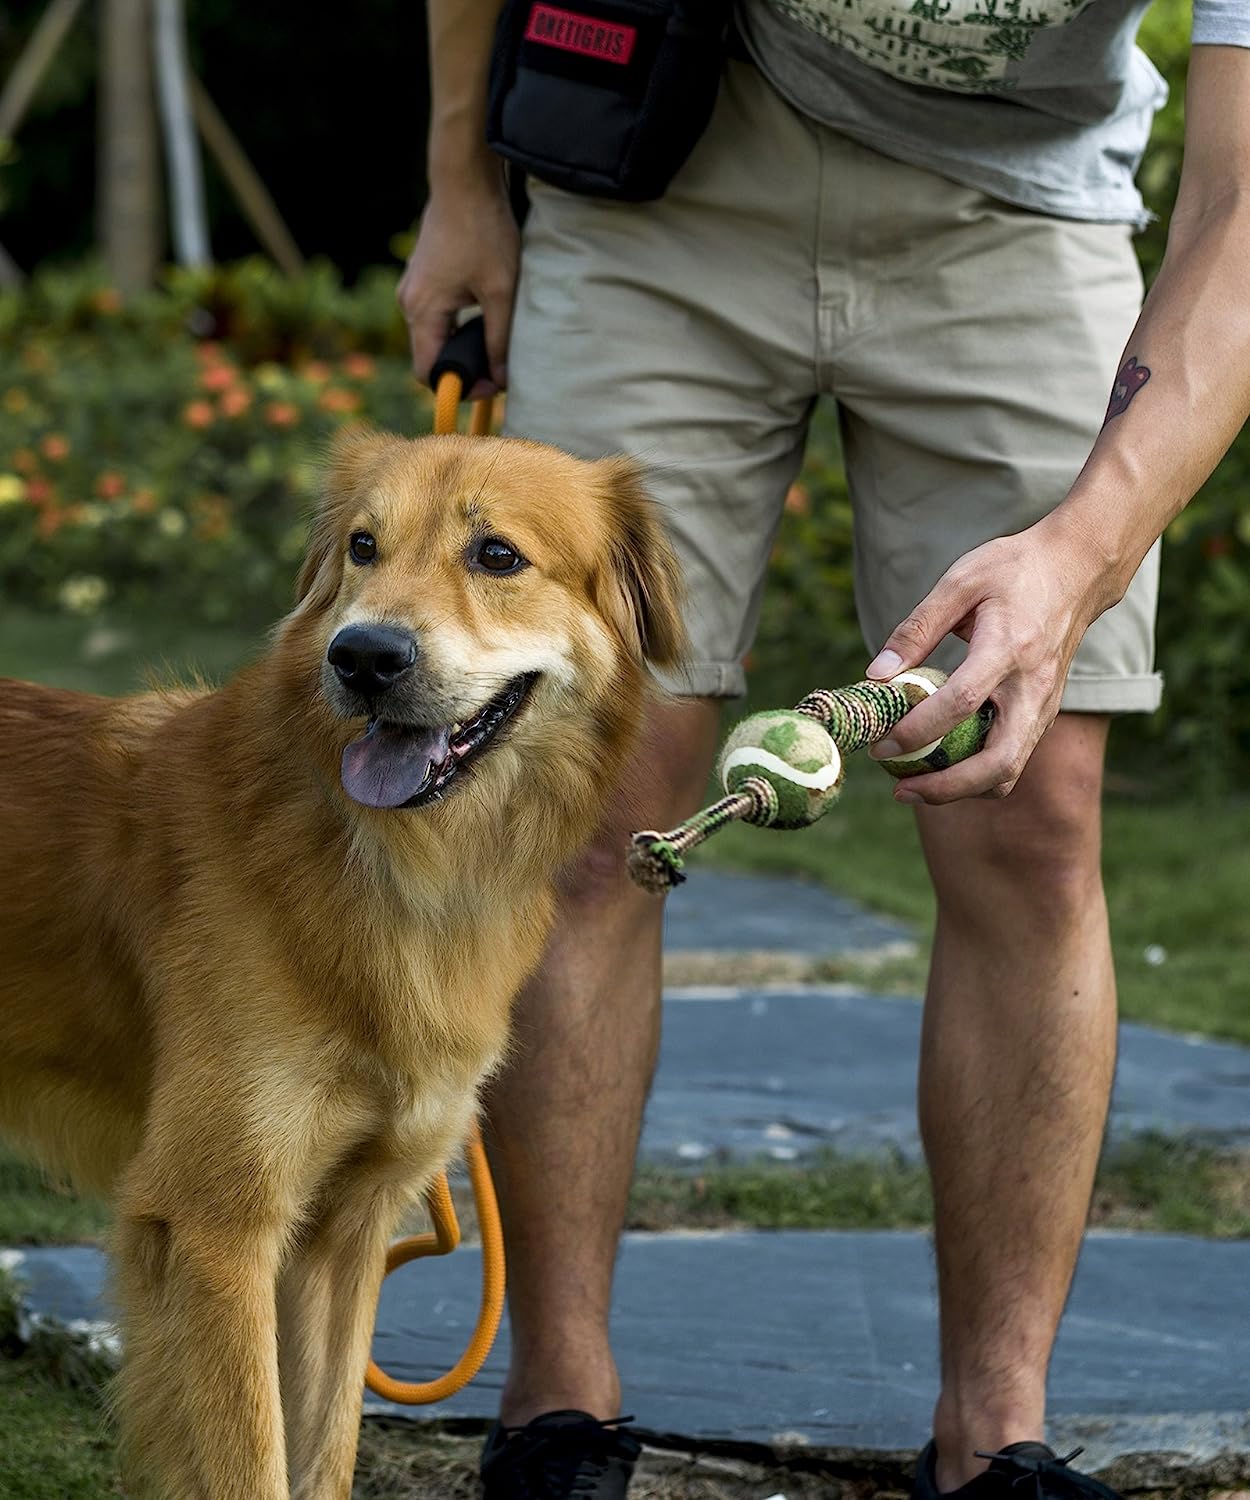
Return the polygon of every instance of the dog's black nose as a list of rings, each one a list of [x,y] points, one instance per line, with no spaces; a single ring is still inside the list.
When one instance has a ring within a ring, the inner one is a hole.
[[[417,654],[416,641],[409,632],[388,625],[349,625],[339,631],[330,643],[326,657],[343,685],[365,697],[375,697],[390,687],[414,665]]]

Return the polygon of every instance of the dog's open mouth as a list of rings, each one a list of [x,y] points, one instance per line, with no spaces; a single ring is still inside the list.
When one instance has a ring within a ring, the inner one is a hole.
[[[380,717],[371,720],[364,736],[348,745],[342,755],[341,778],[344,789],[357,802],[373,808],[419,807],[441,798],[455,779],[478,758],[522,707],[538,675],[533,673],[516,676],[469,720],[451,725],[429,726],[398,723]]]

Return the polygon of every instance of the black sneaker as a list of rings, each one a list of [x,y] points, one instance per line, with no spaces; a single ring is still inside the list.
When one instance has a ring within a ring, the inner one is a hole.
[[[968,1500],[1122,1500],[1114,1491],[1091,1476],[1072,1470],[1067,1465],[1084,1450],[1079,1448],[1062,1459],[1047,1446],[1038,1442],[1020,1442],[1009,1445],[997,1453],[977,1452],[976,1456],[990,1460],[989,1467],[962,1487],[944,1494],[938,1489],[936,1481],[936,1447],[932,1440],[920,1454],[913,1491],[913,1500],[949,1500],[955,1496]]]
[[[480,1465],[484,1500],[581,1500],[624,1500],[642,1443],[621,1425],[633,1419],[624,1417],[602,1422],[579,1410],[561,1410],[543,1414],[521,1427],[506,1427],[496,1423],[485,1444]]]

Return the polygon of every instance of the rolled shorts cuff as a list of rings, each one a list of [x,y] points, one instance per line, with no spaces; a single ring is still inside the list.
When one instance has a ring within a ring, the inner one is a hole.
[[[1161,674],[1155,673],[1137,676],[1123,676],[1074,673],[1069,676],[1061,702],[1060,711],[1112,714],[1135,713],[1151,713],[1158,709],[1162,700],[1163,680]]]
[[[654,672],[656,679],[667,692],[675,696],[705,697],[730,699],[743,697],[746,692],[746,673],[740,662],[711,662],[690,662],[677,669]]]

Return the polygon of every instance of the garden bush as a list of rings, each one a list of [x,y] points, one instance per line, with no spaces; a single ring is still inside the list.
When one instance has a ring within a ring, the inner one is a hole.
[[[292,287],[268,320],[260,317],[236,343],[189,337],[179,291],[124,310],[111,290],[80,279],[42,284],[16,308],[0,304],[0,329],[21,335],[4,341],[0,362],[0,598],[85,614],[112,602],[130,606],[164,602],[202,620],[260,623],[284,609],[304,539],[304,518],[317,489],[321,457],[334,430],[345,421],[369,420],[400,433],[429,427],[429,403],[403,358],[341,345],[366,317],[326,322],[335,338],[322,337],[316,319],[301,327],[291,314],[302,292]],[[283,350],[284,362],[254,356]],[[214,315],[214,326],[232,327],[228,317]]]

